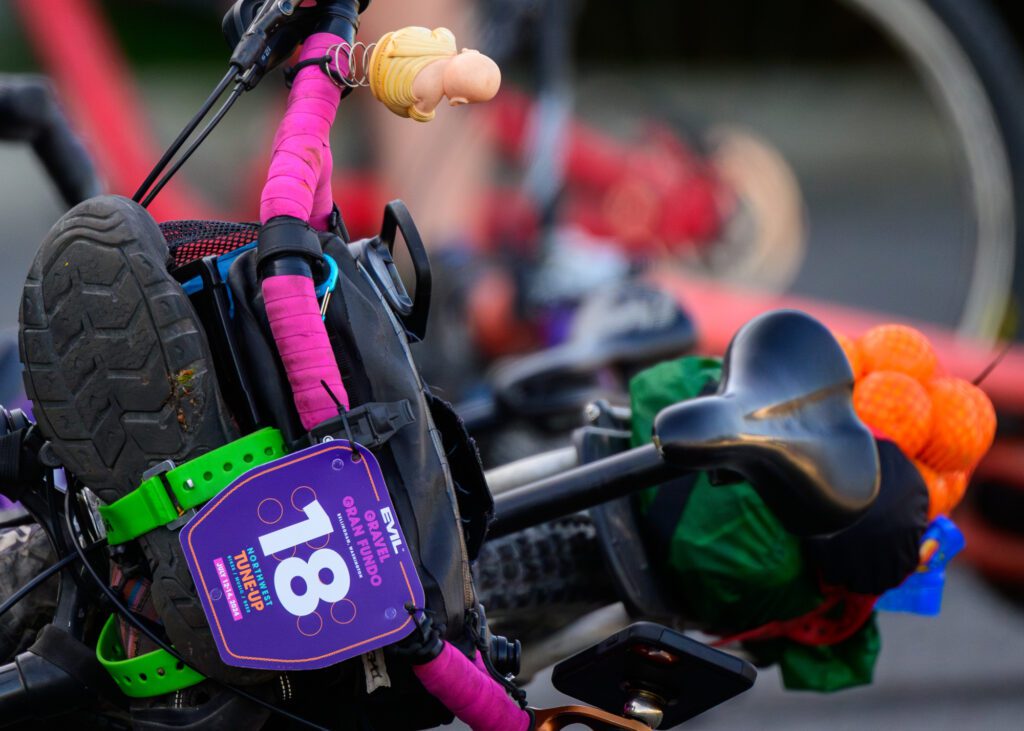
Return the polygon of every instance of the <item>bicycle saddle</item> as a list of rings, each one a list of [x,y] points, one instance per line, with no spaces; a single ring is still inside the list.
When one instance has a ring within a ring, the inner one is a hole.
[[[689,469],[734,471],[748,479],[790,532],[800,535],[823,535],[843,530],[864,514],[878,493],[879,463],[875,442],[869,430],[858,420],[852,405],[853,376],[843,350],[825,327],[803,312],[777,311],[757,317],[735,335],[724,358],[722,380],[716,394],[669,406],[657,415],[654,425],[654,440],[666,461]]]
[[[600,370],[611,367],[622,368],[628,372],[689,351],[695,343],[695,329],[689,316],[670,295],[639,282],[627,282],[599,292],[586,300],[575,315],[567,341],[556,347],[509,361],[495,369],[490,377],[497,399],[516,414],[534,416],[563,413],[581,408],[593,398]]]

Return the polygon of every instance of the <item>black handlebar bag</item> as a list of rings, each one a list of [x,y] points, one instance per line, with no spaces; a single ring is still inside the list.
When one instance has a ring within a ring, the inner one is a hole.
[[[233,303],[230,337],[234,338],[247,371],[256,411],[264,425],[275,425],[297,449],[330,437],[350,437],[371,450],[378,459],[425,592],[427,611],[446,639],[470,654],[480,638],[478,604],[469,565],[481,547],[494,508],[476,448],[449,404],[432,394],[422,381],[412,358],[410,344],[422,335],[426,312],[413,313],[399,305],[409,300],[391,259],[389,242],[377,238],[348,244],[338,234],[321,235],[324,253],[337,263],[338,279],[325,312],[325,323],[350,401],[350,411],[305,433],[299,425],[284,372],[271,337],[257,280],[255,251],[247,251],[235,258],[226,276]],[[380,728],[424,728],[449,721],[452,715],[424,691],[403,659],[384,653],[389,686],[370,690],[369,672],[358,659],[341,664],[337,678],[348,689],[338,701],[372,705],[372,716]],[[410,247],[421,246],[416,234],[403,228],[403,237]],[[423,271],[417,271],[417,289],[424,288]],[[409,332],[410,321],[418,321],[420,333]],[[424,299],[417,290],[417,307]],[[429,293],[429,271],[424,289]]]
[[[469,563],[474,558],[483,539],[482,523],[492,509],[478,458],[471,448],[461,447],[457,464],[447,457],[448,450],[458,450],[464,435],[440,430],[438,423],[450,424],[446,404],[429,392],[422,382],[412,357],[404,328],[363,266],[338,237],[328,242],[324,251],[338,262],[341,283],[328,307],[326,323],[354,407],[370,402],[390,404],[409,402],[416,421],[399,429],[378,451],[385,474],[396,482],[391,492],[404,530],[414,548],[414,555],[427,595],[427,603],[447,629],[449,639],[457,640],[462,632],[465,613],[477,606]]]

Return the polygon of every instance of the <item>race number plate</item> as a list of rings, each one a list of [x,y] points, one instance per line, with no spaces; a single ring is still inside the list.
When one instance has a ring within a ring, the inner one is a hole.
[[[180,533],[180,540],[222,660],[228,665],[255,669],[305,670],[322,668],[398,641],[415,629],[405,604],[423,607],[425,596],[377,461],[367,449],[355,444],[357,459],[347,441],[339,440],[311,447],[259,467],[239,477],[202,508]]]

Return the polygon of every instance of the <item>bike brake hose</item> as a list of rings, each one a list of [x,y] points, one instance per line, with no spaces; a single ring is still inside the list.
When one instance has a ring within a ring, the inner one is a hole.
[[[244,82],[238,82],[229,97],[184,153],[177,159],[172,167],[153,186],[141,203],[144,208],[149,206],[156,197],[191,157],[227,114],[245,90]]]
[[[220,98],[236,76],[240,68],[237,64],[232,64],[225,75],[204,102],[200,109],[186,125],[167,149],[145,180],[133,196],[133,200],[138,203],[142,203],[153,184]],[[211,127],[204,131],[204,137],[212,131]],[[168,176],[173,175],[181,165],[178,165]],[[218,113],[219,115],[214,124],[223,117],[223,113]],[[146,201],[151,201],[155,194],[154,192]],[[195,152],[193,148],[188,154]],[[161,186],[166,185],[166,179]]]
[[[69,553],[34,577],[19,589],[0,605],[0,618],[26,597],[35,589],[49,578],[59,572],[64,568],[74,562],[80,560],[80,556],[75,553]],[[85,553],[90,553],[94,550],[106,544],[104,539],[91,544],[84,549]]]

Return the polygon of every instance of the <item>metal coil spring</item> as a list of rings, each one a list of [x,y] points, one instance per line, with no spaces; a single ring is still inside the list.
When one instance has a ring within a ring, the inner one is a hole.
[[[371,57],[377,45],[376,42],[368,44],[358,41],[352,45],[344,42],[329,47],[327,53],[329,58],[328,65],[330,66],[328,75],[336,85],[352,88],[369,87],[368,71]],[[349,74],[342,73],[341,59],[348,60]]]

